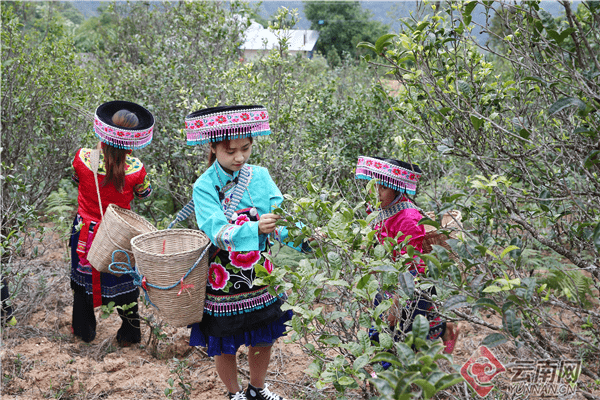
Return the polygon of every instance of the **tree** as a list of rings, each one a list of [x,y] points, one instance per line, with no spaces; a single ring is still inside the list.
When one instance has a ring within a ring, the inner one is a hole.
[[[355,59],[359,53],[356,47],[360,41],[372,41],[389,31],[389,26],[377,21],[372,20],[372,13],[368,10],[363,9],[358,1],[326,1],[320,2],[304,1],[304,12],[307,19],[311,21],[311,29],[320,31],[319,39],[317,43],[317,50],[327,57],[328,61],[335,64],[334,60],[348,58]]]
[[[73,50],[73,43],[64,33],[62,26],[54,20],[46,21],[47,26],[38,34],[36,30],[24,31],[19,17],[15,14],[15,10],[22,10],[22,4],[2,5],[2,51],[1,112],[2,134],[1,140],[2,162],[2,216],[1,223],[2,231],[3,257],[8,248],[14,248],[12,242],[27,229],[49,194],[56,189],[60,180],[65,176],[77,146],[91,127],[91,117],[88,110],[93,110],[93,95],[99,91],[95,76],[86,76]]]
[[[557,20],[540,8],[540,2],[471,1],[462,3],[449,3],[441,13],[419,20],[407,21],[407,27],[399,35],[383,37],[375,44],[360,44],[385,58],[388,69],[402,88],[398,97],[389,99],[392,112],[407,126],[419,134],[433,153],[463,161],[460,173],[466,186],[455,179],[457,186],[444,196],[432,196],[439,209],[461,207],[469,228],[466,236],[451,243],[459,264],[443,257],[442,274],[433,260],[431,279],[453,295],[449,301],[463,303],[456,315],[478,325],[486,325],[476,314],[483,306],[502,318],[483,343],[492,346],[514,341],[538,358],[583,357],[582,373],[595,380],[599,379],[600,316],[594,306],[600,296],[600,172],[598,77],[600,73],[599,26],[600,5],[596,2],[582,2],[575,12],[568,1],[561,1],[565,16]],[[482,46],[471,36],[472,14],[478,5],[494,25],[481,27],[492,37],[489,46]],[[577,338],[574,345],[563,346],[556,343],[557,329]],[[583,396],[598,399],[584,390]]]

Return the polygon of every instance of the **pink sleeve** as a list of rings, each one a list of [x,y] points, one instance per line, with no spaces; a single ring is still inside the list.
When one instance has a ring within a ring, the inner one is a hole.
[[[425,230],[424,226],[418,224],[422,217],[419,211],[415,209],[406,209],[399,212],[385,221],[381,234],[382,238],[387,237],[395,238],[401,231],[402,235],[398,239],[398,243],[401,243],[407,235],[411,236],[409,243],[411,245],[417,250],[422,252],[422,244],[425,234]],[[401,250],[401,254],[405,254],[405,250]]]

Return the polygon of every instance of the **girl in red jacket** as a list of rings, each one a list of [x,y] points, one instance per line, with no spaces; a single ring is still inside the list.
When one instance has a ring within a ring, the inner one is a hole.
[[[97,175],[99,187],[96,186],[92,161],[95,151],[89,148],[82,148],[78,150],[73,161],[74,174],[73,179],[78,185],[78,212],[74,222],[70,243],[72,259],[71,276],[71,285],[74,295],[72,322],[72,332],[86,342],[90,342],[96,337],[96,323],[94,308],[112,301],[118,306],[137,302],[140,290],[134,284],[131,276],[127,274],[120,276],[99,272],[91,266],[87,259],[87,255],[102,217],[100,209],[99,196],[104,213],[110,203],[129,210],[134,196],[140,198],[147,197],[152,191],[144,166],[139,159],[132,156],[130,151],[144,147],[151,142],[154,123],[154,117],[148,110],[134,103],[123,101],[111,101],[98,107],[95,114],[94,131],[100,141],[96,147],[100,150]],[[142,341],[137,304],[126,312],[117,309],[123,323],[117,333],[116,339],[120,345],[125,346]]]

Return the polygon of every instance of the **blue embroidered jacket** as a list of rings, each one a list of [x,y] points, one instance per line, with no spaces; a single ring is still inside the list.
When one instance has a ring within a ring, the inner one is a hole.
[[[268,239],[268,235],[258,235],[258,221],[250,221],[237,226],[234,221],[228,220],[224,213],[230,203],[234,201],[236,190],[231,191],[232,182],[238,185],[246,185],[238,205],[230,212],[246,208],[255,207],[259,216],[267,213],[271,213],[273,209],[279,207],[284,198],[265,167],[246,164],[248,174],[246,178],[236,170],[233,175],[229,174],[216,162],[195,181],[193,192],[193,197],[197,222],[199,227],[210,239],[213,244],[223,250],[240,252],[245,251],[264,250]],[[287,228],[278,226],[273,236],[278,240],[293,247],[293,244],[285,243],[288,236]],[[301,251],[302,246],[297,246],[296,250]],[[225,197],[224,192],[231,195]],[[224,185],[228,190],[223,190]]]

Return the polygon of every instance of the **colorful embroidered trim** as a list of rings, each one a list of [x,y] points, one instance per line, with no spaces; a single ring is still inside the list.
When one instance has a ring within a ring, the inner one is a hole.
[[[233,215],[243,196],[243,194],[247,188],[251,180],[253,173],[253,168],[246,164],[240,171],[238,178],[238,182],[235,187],[231,196],[224,199],[230,201],[225,205],[224,203],[224,214],[228,221],[231,221]],[[235,251],[235,247],[232,238],[234,231],[240,228],[241,226],[229,223],[229,224],[223,226],[215,236],[216,245],[221,249],[229,251]]]
[[[227,219],[231,220],[234,212],[242,199],[244,193],[248,187],[252,177],[253,173],[253,169],[247,164],[242,167],[239,173],[238,178],[238,182],[231,196],[230,201],[227,205],[224,213]]]
[[[217,247],[223,250],[230,251],[235,251],[235,247],[232,239],[230,238],[233,236],[233,232],[239,228],[239,226],[232,224],[225,224],[219,231],[215,236],[215,240]]]
[[[418,207],[413,203],[408,201],[403,201],[405,202],[400,202],[388,208],[381,210],[377,216],[370,222],[370,225],[373,226],[389,218],[397,213],[402,210],[409,209],[414,209],[420,211],[424,215],[423,210]]]
[[[218,317],[223,316],[228,316],[249,313],[267,307],[277,301],[278,298],[270,294],[267,287],[254,292],[223,296],[207,294],[204,306],[204,312],[210,315]]]
[[[125,175],[130,175],[140,171],[143,169],[143,163],[139,159],[128,154],[125,159]],[[83,148],[79,153],[79,157],[84,164],[91,170],[92,169],[91,158],[91,153],[92,149]],[[98,170],[98,174],[105,175],[106,171],[104,159],[104,154],[101,150],[100,154]]]
[[[143,183],[139,184],[134,187],[134,191],[137,197],[140,198],[145,198],[149,196],[152,192],[153,189],[147,176],[144,179]]]
[[[171,222],[167,228],[168,229],[172,229],[176,224],[185,220],[192,215],[195,211],[195,207],[193,199],[192,199],[180,210],[176,216],[176,218]]]
[[[103,142],[112,146],[124,149],[140,149],[148,145],[152,141],[154,125],[147,129],[137,130],[131,129],[117,128],[102,121],[96,113],[94,124],[94,131],[97,137]]]
[[[212,142],[217,142],[222,141],[225,137],[232,139],[269,135],[271,133],[269,123],[269,116],[265,107],[244,110],[218,111],[212,114],[190,117],[185,119],[185,126],[188,145],[200,145]]]
[[[382,160],[364,156],[360,156],[357,163],[355,175],[357,179],[363,179],[367,180],[376,179],[383,185],[398,191],[405,191],[413,196],[416,192],[417,183],[422,174],[418,173],[387,162]]]

